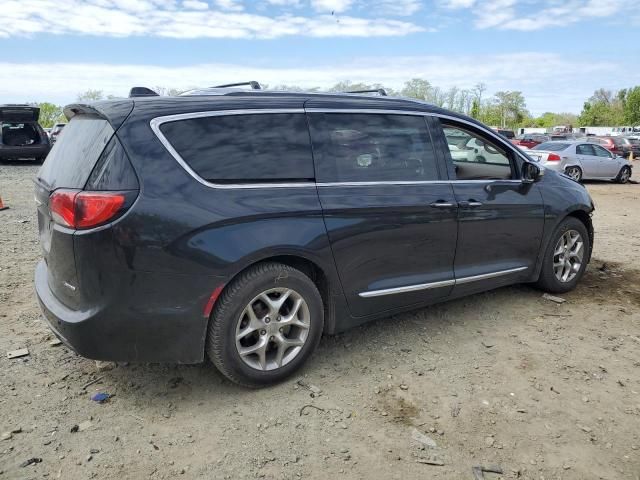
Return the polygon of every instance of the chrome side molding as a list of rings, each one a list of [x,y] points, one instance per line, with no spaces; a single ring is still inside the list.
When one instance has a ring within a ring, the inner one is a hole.
[[[460,284],[464,284],[473,282],[497,277],[523,271],[529,268],[525,266],[483,274],[455,279],[441,281],[422,284],[417,284],[400,287],[369,291],[359,293],[359,297],[366,298],[417,291],[455,285]]]

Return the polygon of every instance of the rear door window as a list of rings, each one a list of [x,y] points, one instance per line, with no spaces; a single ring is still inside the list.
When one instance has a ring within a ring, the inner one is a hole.
[[[51,190],[62,187],[67,188],[83,188],[100,155],[108,142],[114,134],[114,130],[106,119],[91,115],[78,115],[73,117],[65,128],[65,132],[54,145],[47,158],[37,175],[38,179]]]
[[[439,179],[435,154],[425,120],[420,116],[393,114],[344,113],[314,113],[309,115],[315,161],[318,173],[317,178],[318,182],[342,182],[425,181]]]
[[[313,181],[314,173],[309,134],[304,114],[276,113],[278,114],[256,114],[211,116],[176,121],[162,124],[160,130],[180,156],[198,176],[208,181],[216,183],[253,183],[287,181]]]
[[[594,145],[584,144],[576,146],[576,153],[580,155],[584,155],[595,156],[596,154],[594,151]]]

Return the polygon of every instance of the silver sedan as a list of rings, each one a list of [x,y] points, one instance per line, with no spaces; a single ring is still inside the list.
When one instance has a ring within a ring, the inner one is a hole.
[[[582,141],[549,141],[538,145],[525,152],[533,160],[541,163],[545,168],[564,173],[578,182],[584,179],[613,180],[622,183],[627,183],[631,177],[632,165],[627,159],[617,156],[599,145]]]

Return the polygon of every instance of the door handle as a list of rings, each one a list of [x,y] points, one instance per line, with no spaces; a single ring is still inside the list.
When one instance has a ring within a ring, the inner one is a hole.
[[[467,201],[463,201],[458,204],[461,208],[472,208],[479,207],[483,205],[483,203],[475,201],[476,200],[471,200]]]
[[[455,206],[457,206],[453,203],[442,201],[437,201],[429,204],[430,207],[439,208],[451,208]]]

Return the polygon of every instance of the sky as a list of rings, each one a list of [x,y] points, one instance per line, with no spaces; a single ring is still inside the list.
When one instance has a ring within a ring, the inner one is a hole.
[[[398,88],[411,78],[422,78],[441,88],[471,88],[480,81],[487,85],[486,95],[502,90],[522,90],[529,109],[535,116],[547,111],[580,113],[584,100],[600,87],[614,90],[640,84],[640,0],[203,0],[0,0],[0,103],[42,102],[72,103],[80,93],[93,88],[110,95],[125,96],[133,85],[185,89],[254,79],[272,86],[282,84],[326,88],[345,80]]]

